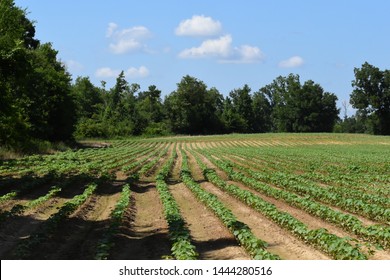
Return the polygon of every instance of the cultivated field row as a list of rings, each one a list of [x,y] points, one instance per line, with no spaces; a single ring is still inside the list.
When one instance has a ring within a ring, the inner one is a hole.
[[[361,136],[346,136],[345,139],[331,135],[248,135],[240,137],[235,135],[214,137],[185,137],[113,141],[101,148],[89,148],[44,156],[34,156],[2,162],[0,169],[0,255],[2,259],[261,259],[390,259],[390,182],[389,139]]]

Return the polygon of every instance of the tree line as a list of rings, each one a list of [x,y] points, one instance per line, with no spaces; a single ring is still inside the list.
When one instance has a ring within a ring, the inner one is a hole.
[[[140,91],[139,85],[126,82],[123,72],[117,78],[115,86],[108,90],[94,86],[87,77],[78,77],[72,88],[72,94],[76,99],[78,120],[75,133],[78,137],[107,137],[146,134],[152,135],[171,134],[189,134],[193,135],[202,134],[230,133],[234,132],[243,133],[278,132],[331,132],[337,120],[339,111],[336,107],[337,97],[333,94],[325,92],[320,85],[310,81],[301,84],[298,75],[291,74],[287,77],[279,77],[272,83],[251,94],[251,90],[248,85],[232,90],[226,98],[215,88],[208,88],[204,82],[188,75],[183,77],[177,85],[177,89],[165,97],[163,102],[161,98],[161,92],[156,86],[152,85],[145,91]]]
[[[380,69],[366,62],[359,68],[355,68],[355,79],[352,83],[351,104],[357,110],[355,116],[340,118],[336,95],[325,91],[319,84],[311,80],[301,82],[299,75],[291,74],[285,77],[279,76],[271,83],[253,92],[248,85],[233,90],[225,97],[215,87],[209,88],[203,81],[191,76],[184,76],[178,84],[176,90],[162,98],[161,91],[154,85],[149,86],[147,90],[142,90],[138,84],[131,84],[126,81],[123,71],[119,74],[113,87],[107,89],[105,81],[99,86],[94,85],[88,77],[77,77],[74,82],[63,63],[57,57],[58,53],[50,43],[41,43],[35,36],[34,22],[28,19],[26,10],[16,7],[13,0],[1,0],[0,8],[0,146],[22,149],[35,141],[70,141],[76,138],[142,135],[241,133],[284,132],[357,132],[390,135],[390,71]]]

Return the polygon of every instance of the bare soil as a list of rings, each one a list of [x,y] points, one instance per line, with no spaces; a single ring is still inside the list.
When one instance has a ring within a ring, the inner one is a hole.
[[[189,189],[182,183],[179,184],[171,185],[170,190],[180,208],[181,213],[186,222],[191,234],[192,240],[199,254],[199,259],[210,260],[225,260],[246,259],[250,259],[250,258],[243,248],[238,245],[235,239],[229,231],[211,211],[204,205],[197,200]]]
[[[264,216],[241,202],[225,193],[210,183],[206,182],[201,184],[204,189],[218,196],[218,197],[233,213],[237,218],[239,220],[247,224],[255,235],[269,244],[268,251],[278,255],[283,259],[290,260],[316,260],[329,259],[328,256],[306,244],[292,235],[287,231],[281,228],[276,224],[268,219]]]
[[[248,225],[256,236],[269,244],[268,250],[284,259],[291,260],[315,260],[330,259],[327,255],[300,240],[260,213],[226,193],[206,180],[193,155],[187,151],[202,148],[210,149],[230,146],[287,145],[281,141],[265,142],[251,140],[239,141],[233,140],[216,142],[199,140],[191,143],[185,142],[177,144],[176,151],[178,155],[168,179],[169,188],[180,208],[181,213],[190,231],[192,241],[199,253],[199,259],[235,260],[251,258],[243,248],[239,246],[233,236],[217,217],[202,203],[198,201],[191,191],[181,182],[180,173],[182,162],[181,145],[186,151],[189,165],[193,178],[207,191],[217,196],[233,213],[238,219]],[[145,260],[172,259],[168,226],[163,214],[163,207],[155,186],[155,175],[173,151],[174,144],[158,144],[155,149],[160,149],[169,145],[169,151],[139,182],[132,185],[131,201],[119,230],[114,236],[109,258],[114,259]],[[110,215],[119,198],[122,187],[127,181],[127,175],[117,168],[115,181],[98,187],[97,191],[72,215],[61,224],[59,228],[34,250],[31,259],[93,259],[100,241],[110,224]],[[70,199],[84,190],[85,182],[80,181],[67,187],[55,197],[33,209],[29,209],[22,214],[8,219],[0,225],[0,259],[13,259],[17,257],[16,250],[21,241],[38,232],[45,221]],[[228,175],[203,156],[199,157],[209,168],[213,168],[222,179],[243,189],[248,190],[265,200],[275,205],[279,210],[287,212],[307,225],[309,229],[326,228],[329,232],[339,236],[356,238],[362,243],[357,237],[334,225],[312,216],[304,211],[291,206],[284,202],[261,194],[238,182],[229,181]],[[0,207],[3,212],[18,204],[25,204],[47,193],[54,182],[50,182],[24,193],[15,199],[5,202]],[[370,259],[390,260],[390,252],[375,250],[375,254]],[[370,220],[355,215],[366,224],[373,224]],[[99,143],[98,147],[105,147],[107,143]],[[11,185],[1,190],[7,192]],[[237,160],[241,157],[231,157]]]
[[[146,184],[138,184],[132,187],[132,198],[131,205],[126,213],[124,222],[120,228],[120,231],[114,240],[115,245],[110,252],[110,259],[114,259],[145,260],[162,259],[171,255],[170,249],[171,247],[168,232],[168,226],[163,215],[163,208],[154,184],[150,183]]]
[[[80,183],[64,189],[56,197],[52,198],[35,208],[25,211],[22,215],[13,217],[4,221],[0,228],[0,255],[1,259],[12,259],[17,258],[16,251],[18,244],[24,239],[28,238],[30,235],[39,230],[39,227],[53,214],[57,212],[60,207],[74,196],[83,192],[83,187],[84,185],[81,181]],[[25,198],[22,200],[15,200],[14,203],[17,204],[25,202]]]

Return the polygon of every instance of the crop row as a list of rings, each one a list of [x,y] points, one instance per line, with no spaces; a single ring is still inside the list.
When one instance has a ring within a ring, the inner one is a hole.
[[[43,175],[54,171],[60,174],[65,174],[76,171],[79,173],[95,171],[99,171],[106,166],[112,165],[116,165],[121,161],[126,162],[126,159],[133,156],[146,149],[154,149],[158,144],[157,142],[146,145],[142,143],[133,147],[127,148],[120,148],[90,149],[95,152],[93,157],[84,157],[84,153],[75,152],[71,151],[48,156],[42,156],[40,155],[28,157],[19,160],[11,161],[1,167],[2,169],[1,173],[5,175],[10,173],[19,176],[24,176],[30,174],[31,172]]]
[[[110,250],[114,245],[113,238],[118,231],[119,227],[121,224],[125,213],[130,203],[130,198],[131,192],[129,184],[125,184],[122,189],[121,195],[118,202],[116,204],[110,215],[111,220],[110,225],[108,229],[105,233],[103,237],[100,241],[97,247],[97,251],[95,255],[95,259],[100,260],[108,259]]]
[[[230,161],[230,164],[236,168],[249,174],[256,179],[265,182],[270,183],[283,188],[289,191],[292,191],[304,196],[308,196],[313,199],[339,207],[344,210],[365,216],[376,221],[386,222],[390,221],[390,209],[384,206],[372,203],[366,202],[361,199],[349,198],[351,197],[346,198],[347,194],[346,190],[343,191],[343,197],[341,194],[342,190],[335,189],[333,193],[331,188],[324,188],[313,184],[297,176],[278,171],[271,172],[267,174],[266,173],[253,171],[252,168],[248,168],[242,165]],[[382,198],[381,202],[386,203],[389,199]],[[376,198],[374,195],[372,199]]]
[[[173,163],[177,155],[175,147],[174,151],[169,159],[160,170],[156,178],[156,187],[162,202],[164,210],[164,215],[169,227],[169,234],[172,245],[171,250],[174,257],[179,260],[195,260],[198,256],[195,246],[191,242],[190,232],[186,225],[184,218],[181,215],[179,207],[169,190],[168,186],[165,181],[166,180],[173,165]]]
[[[305,151],[294,149],[294,151],[284,149],[283,151],[273,149],[263,150],[265,149],[258,150],[247,148],[243,149],[243,147],[229,150],[228,153],[236,155],[240,157],[250,158],[252,163],[256,163],[258,167],[266,171],[267,169],[271,172],[277,170],[288,170],[291,174],[299,170],[300,177],[309,179],[334,186],[344,186],[353,189],[359,190],[365,193],[373,193],[388,196],[390,193],[388,189],[382,187],[390,182],[390,178],[385,175],[388,171],[383,171],[387,167],[382,167],[378,170],[367,173],[360,172],[376,161],[367,159],[364,163],[358,164],[355,162],[349,164],[345,167],[340,166],[341,162],[345,164],[345,159],[329,158],[329,151],[327,150],[326,155],[317,149],[308,154],[307,148]],[[217,149],[226,155],[226,149]],[[344,157],[349,154],[343,154]]]
[[[331,256],[336,259],[367,259],[367,257],[359,250],[358,245],[353,246],[348,242],[346,238],[342,238],[330,233],[325,229],[322,228],[314,230],[309,230],[306,225],[286,212],[279,211],[276,206],[266,201],[249,191],[240,188],[234,185],[228,184],[220,178],[214,170],[208,169],[205,165],[201,165],[201,167],[204,171],[206,178],[225,191],[229,193],[269,218],[306,242],[307,242],[320,249]],[[202,153],[211,161],[218,165],[218,163],[208,154]],[[233,177],[232,169],[223,170],[228,173],[229,176]],[[198,158],[197,158],[200,163],[199,156]]]
[[[197,198],[205,204],[217,215],[238,241],[254,259],[266,259],[273,260],[280,259],[280,257],[271,253],[266,250],[267,243],[255,237],[249,227],[245,224],[237,220],[237,219],[229,209],[224,206],[216,196],[202,189],[193,179],[190,171],[189,170],[187,157],[184,151],[182,149],[182,160],[181,177],[185,185],[195,194]]]
[[[53,233],[64,220],[68,217],[93,194],[97,187],[97,183],[91,183],[87,185],[83,193],[75,196],[61,207],[58,212],[54,214],[47,220],[44,223],[37,232],[33,234],[28,238],[22,241],[19,245],[17,249],[17,254],[18,258],[23,259],[29,258],[34,248],[47,239],[49,235]]]
[[[326,188],[314,183],[300,175],[295,175],[291,173],[293,172],[286,173],[286,171],[278,171],[272,170],[262,167],[263,161],[259,164],[254,157],[247,154],[243,160],[239,158],[234,160],[250,166],[252,173],[254,168],[261,171],[262,178],[257,178],[260,179],[271,181],[274,177],[275,181],[282,182],[294,182],[301,185],[305,185],[310,186],[317,189],[322,192],[325,192],[340,195],[344,197],[351,198],[372,204],[376,204],[385,208],[390,208],[390,199],[376,194],[371,194],[367,192],[367,186],[364,190],[356,190],[356,189],[337,186],[337,187],[329,185]],[[278,170],[286,170],[286,168],[281,168]],[[223,155],[223,153],[219,153],[217,154]],[[247,160],[252,159],[249,161]]]
[[[7,193],[2,196],[0,196],[0,204],[1,204],[20,195],[33,189],[44,184],[46,184],[54,181],[59,179],[61,177],[55,172],[51,172],[47,174],[44,174],[46,175],[40,177],[36,176],[31,176],[20,181],[20,184],[11,191]],[[13,179],[12,182],[10,183],[13,183]]]
[[[23,214],[26,210],[31,209],[45,202],[57,194],[62,190],[60,187],[53,186],[49,192],[47,194],[29,202],[25,205],[18,204],[13,206],[11,210],[2,212],[0,214],[0,223],[6,219],[15,216]]]
[[[283,200],[290,205],[301,209],[324,220],[337,225],[349,232],[357,235],[366,240],[385,247],[390,247],[390,227],[383,225],[374,225],[365,227],[360,220],[353,216],[333,209],[327,206],[311,200],[310,197],[302,197],[282,189],[273,188],[266,184],[265,184],[258,180],[248,177],[244,174],[237,171],[234,171],[232,167],[233,163],[221,160],[214,160],[214,163],[220,168],[229,174],[233,180],[241,182],[250,187],[270,197]]]

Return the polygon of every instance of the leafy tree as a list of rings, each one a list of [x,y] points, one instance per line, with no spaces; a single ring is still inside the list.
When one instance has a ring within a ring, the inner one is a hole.
[[[229,97],[226,97],[223,104],[222,120],[223,120],[225,132],[230,133],[234,132],[239,133],[245,132],[246,130],[247,124],[243,117],[238,113],[236,111],[233,106],[232,101]]]
[[[271,129],[271,112],[272,112],[270,103],[265,94],[259,91],[253,94],[252,100],[253,116],[253,123],[252,125],[254,132],[269,132]]]
[[[27,140],[26,133],[27,135],[30,126],[26,115],[21,105],[24,101],[21,92],[20,85],[25,83],[25,74],[30,67],[28,59],[29,57],[29,49],[34,49],[39,42],[33,38],[35,33],[34,25],[26,17],[26,12],[15,6],[14,0],[2,0],[0,3],[0,96],[0,145],[16,147]]]
[[[281,132],[331,132],[337,120],[339,111],[336,106],[337,97],[333,93],[324,92],[323,88],[319,85],[310,80],[301,85],[298,75],[291,74],[287,77],[278,77],[269,85],[263,87],[260,91],[269,99],[272,110],[272,114],[273,130]]]
[[[203,113],[205,117],[204,118],[207,123],[204,124],[205,128],[205,133],[210,134],[223,133],[224,129],[222,118],[223,102],[223,95],[214,87],[207,90],[204,102],[204,111]]]
[[[372,127],[372,132],[375,134],[390,135],[390,70],[386,70],[382,71],[378,68],[366,62],[359,68],[354,68],[355,79],[352,81],[353,91],[350,97],[352,106],[358,110],[358,112],[367,116],[368,126]]]
[[[161,91],[154,85],[149,86],[147,91],[140,92],[138,96],[137,103],[138,112],[143,113],[144,117],[148,122],[153,123],[157,123],[162,121],[164,116],[163,115],[163,109],[161,97]]]
[[[177,90],[173,92],[165,99],[164,104],[169,125],[172,131],[176,133],[202,134],[215,133],[216,122],[218,122],[218,118],[216,115],[217,107],[221,102],[222,97],[215,89],[207,90],[207,86],[201,81],[188,75],[183,77],[181,81],[177,85]]]
[[[0,5],[0,86],[1,93],[0,102],[1,106],[0,119],[0,144],[18,148],[26,146],[31,139],[38,139],[58,141],[71,139],[74,125],[74,103],[70,93],[70,77],[61,62],[57,61],[57,53],[50,44],[41,44],[35,37],[35,29],[33,23],[26,16],[26,11],[16,7],[12,0],[1,0]]]
[[[74,130],[74,126],[76,121],[76,112],[75,103],[71,91],[71,77],[66,71],[64,66],[57,58],[58,52],[52,48],[51,44],[47,43],[39,46],[35,52],[32,61],[34,68],[31,72],[27,73],[29,83],[27,90],[27,97],[30,101],[29,114],[29,118],[32,126],[31,128],[32,136],[39,139],[54,141],[68,140],[72,138],[72,134]]]
[[[370,128],[366,126],[367,124],[367,117],[358,112],[356,112],[356,114],[350,117],[346,116],[341,120],[341,119],[338,121],[334,129],[335,132],[342,133],[369,133]]]
[[[268,99],[272,110],[271,117],[272,127],[272,131],[287,132],[293,131],[292,123],[295,119],[296,115],[294,106],[293,101],[293,97],[294,93],[298,92],[300,88],[299,76],[291,74],[287,77],[278,76],[271,84],[267,85],[260,89],[260,92],[265,95]]]
[[[116,108],[120,102],[125,96],[129,91],[129,85],[125,78],[124,71],[121,71],[121,72],[117,78],[116,81],[116,83],[114,87],[111,91],[111,105],[112,109],[116,109]]]
[[[242,118],[243,122],[242,132],[254,132],[253,124],[254,120],[252,100],[250,93],[251,90],[249,86],[245,84],[243,88],[235,89],[229,93],[231,99],[234,112],[238,114]]]
[[[72,93],[75,99],[77,107],[77,114],[78,118],[91,118],[99,112],[99,107],[103,104],[103,100],[100,89],[92,84],[89,77],[77,77],[76,81],[72,87]]]

